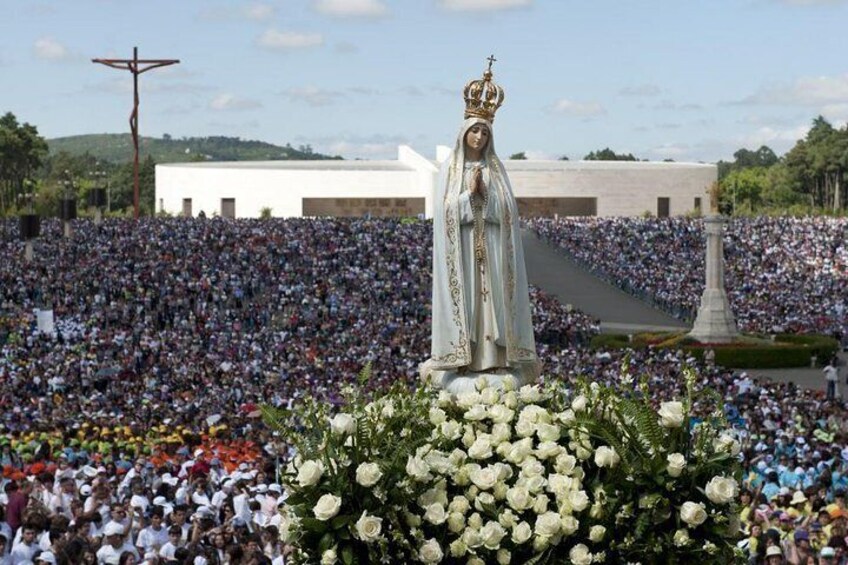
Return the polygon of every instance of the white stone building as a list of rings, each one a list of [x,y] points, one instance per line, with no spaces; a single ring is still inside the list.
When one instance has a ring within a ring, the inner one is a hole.
[[[213,162],[156,165],[156,210],[196,217],[202,210],[207,216],[258,217],[263,208],[270,208],[274,217],[373,215],[378,216],[431,216],[433,199],[437,193],[438,164],[448,156],[448,147],[438,147],[438,161],[428,160],[407,146],[399,146],[397,160],[373,161],[290,161]],[[717,167],[712,164],[649,162],[578,161],[504,161],[523,215],[553,215],[636,216],[648,213],[657,216],[680,215],[708,205],[707,190],[717,178]]]

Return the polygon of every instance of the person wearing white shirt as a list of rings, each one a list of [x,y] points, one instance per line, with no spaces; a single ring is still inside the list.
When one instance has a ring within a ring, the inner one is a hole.
[[[22,529],[21,540],[13,545],[10,556],[10,561],[11,565],[17,565],[23,562],[31,561],[36,552],[41,549],[36,541],[36,532],[34,528],[25,525]]]
[[[144,554],[150,551],[158,551],[164,544],[168,542],[168,530],[162,525],[163,515],[160,508],[155,508],[150,518],[150,525],[139,532],[136,541],[136,546],[140,549],[139,553]]]
[[[177,549],[183,546],[182,535],[182,527],[173,524],[168,530],[168,540],[159,550],[158,555],[165,560],[174,560]]]

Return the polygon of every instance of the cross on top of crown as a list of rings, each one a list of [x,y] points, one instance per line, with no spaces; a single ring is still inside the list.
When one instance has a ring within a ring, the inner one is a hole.
[[[487,59],[489,62],[487,70],[489,72],[491,72],[491,68],[493,63],[497,61],[493,54],[488,58]]]

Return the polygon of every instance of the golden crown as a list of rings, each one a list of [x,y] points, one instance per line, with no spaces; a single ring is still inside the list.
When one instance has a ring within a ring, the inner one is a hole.
[[[502,104],[504,99],[504,92],[502,88],[492,81],[492,65],[496,60],[493,55],[486,59],[490,62],[482,78],[469,81],[464,88],[465,112],[465,118],[478,117],[493,123],[496,112]]]

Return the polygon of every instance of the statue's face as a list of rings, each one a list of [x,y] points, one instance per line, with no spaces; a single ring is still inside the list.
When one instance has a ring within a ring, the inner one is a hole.
[[[465,139],[466,146],[476,152],[480,152],[484,150],[488,142],[490,135],[488,127],[482,124],[476,124],[470,128],[466,134]]]

